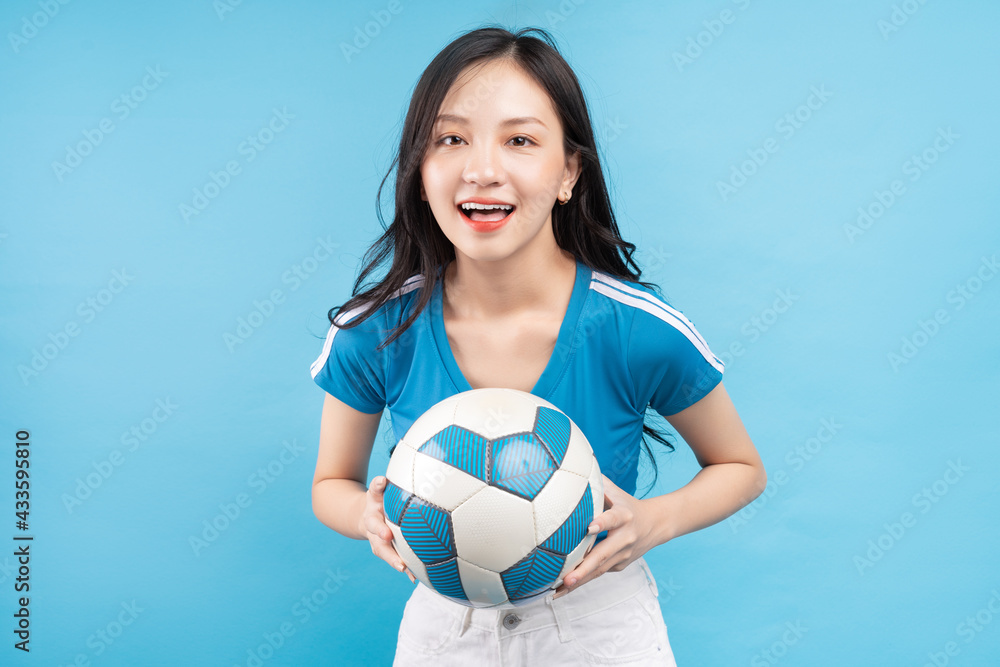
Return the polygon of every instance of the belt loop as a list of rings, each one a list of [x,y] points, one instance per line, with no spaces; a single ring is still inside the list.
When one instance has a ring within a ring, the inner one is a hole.
[[[555,617],[558,628],[559,640],[564,643],[572,641],[575,638],[562,602],[555,602],[550,594],[544,599],[551,608]]]
[[[473,609],[472,607],[466,607],[463,612],[462,619],[461,617],[458,635],[459,637],[463,636],[466,631],[470,626]]]

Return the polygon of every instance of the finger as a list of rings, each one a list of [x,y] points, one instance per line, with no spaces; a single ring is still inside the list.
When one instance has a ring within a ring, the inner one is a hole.
[[[390,545],[384,548],[375,549],[373,553],[399,572],[405,572],[407,568],[405,563],[400,557],[393,547]]]
[[[391,543],[393,539],[393,534],[386,523],[381,513],[370,513],[366,519],[366,528],[371,536],[382,541],[384,543]]]
[[[572,591],[606,573],[611,569],[605,562],[601,562],[592,569],[579,575],[575,575],[569,580],[567,593]]]
[[[381,506],[383,500],[386,484],[385,478],[376,478],[372,483],[368,490],[369,496],[373,501]]]
[[[590,551],[578,565],[565,576],[561,587],[563,591],[556,594],[554,599],[571,591],[586,583],[601,573],[600,568],[608,558],[610,554],[605,542],[602,543]]]
[[[552,599],[557,599],[568,593],[575,588],[581,574],[580,571],[580,565],[565,576],[560,586],[556,588]]]
[[[588,528],[588,534],[591,535],[621,527],[624,523],[624,519],[620,511],[616,511],[612,509],[604,512],[595,517]]]
[[[557,599],[568,593],[570,589],[566,584],[564,579],[563,583],[554,590],[553,599]]]
[[[373,479],[371,485],[368,490],[374,495],[382,495],[386,484],[386,478],[381,476],[380,476]]]

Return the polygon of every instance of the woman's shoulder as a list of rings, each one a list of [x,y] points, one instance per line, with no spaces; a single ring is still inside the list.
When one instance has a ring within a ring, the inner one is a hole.
[[[414,297],[423,283],[423,275],[415,274],[405,280],[402,286],[392,291],[384,302],[376,306],[372,297],[351,305],[350,301],[342,305],[327,330],[322,351],[312,366],[313,377],[327,364],[329,359],[336,357],[346,359],[364,359],[366,363],[375,364],[383,341],[387,339],[391,331],[407,319]]]
[[[699,332],[694,322],[677,306],[665,296],[658,285],[649,281],[649,285],[594,270],[592,287],[614,301],[629,314],[629,350],[639,353],[647,347],[650,354],[659,354],[662,349],[671,345],[685,347],[685,343],[691,344],[708,359],[717,360],[710,352],[704,338]]]
[[[421,290],[427,281],[425,274],[415,273],[408,277],[401,285],[390,293],[383,303],[376,305],[373,297],[358,303],[346,310],[342,310],[336,314],[332,323],[332,328],[340,328],[344,325],[364,315],[363,321],[356,328],[373,333],[395,325],[394,322],[401,316],[405,319],[416,302]]]
[[[659,286],[654,283],[645,285],[637,280],[614,275],[597,269],[591,269],[591,289],[599,292],[633,309],[646,310],[650,307],[656,307],[661,309],[676,310],[669,300],[665,297]]]

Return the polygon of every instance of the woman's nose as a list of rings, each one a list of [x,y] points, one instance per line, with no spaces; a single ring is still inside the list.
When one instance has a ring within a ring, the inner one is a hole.
[[[504,177],[504,173],[498,148],[488,143],[480,142],[470,147],[463,175],[466,181],[480,185],[490,185],[501,183]]]

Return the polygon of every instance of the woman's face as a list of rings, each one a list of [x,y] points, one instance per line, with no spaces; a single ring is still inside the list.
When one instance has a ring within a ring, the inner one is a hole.
[[[498,260],[532,244],[555,243],[551,230],[551,212],[556,200],[571,192],[579,173],[579,156],[565,157],[561,124],[546,92],[518,67],[504,61],[492,61],[483,66],[466,69],[455,81],[442,103],[421,168],[422,194],[444,234],[455,246],[456,253],[480,260]],[[482,199],[512,205],[512,212],[502,211],[465,212],[460,203]]]

